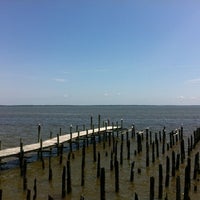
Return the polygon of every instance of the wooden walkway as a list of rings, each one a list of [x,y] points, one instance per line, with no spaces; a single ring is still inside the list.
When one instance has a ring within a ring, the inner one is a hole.
[[[79,137],[83,137],[88,135],[101,133],[105,131],[110,131],[118,129],[119,127],[114,126],[110,126],[106,127],[96,128],[93,130],[93,129],[77,132],[70,134],[59,135],[58,137],[54,137],[54,138],[32,144],[25,145],[22,147],[16,147],[0,150],[0,159],[19,155],[21,151],[21,148],[23,148],[23,152],[26,153],[33,152],[38,150],[52,147],[56,146],[58,143],[61,144],[70,141],[71,139],[75,139]]]

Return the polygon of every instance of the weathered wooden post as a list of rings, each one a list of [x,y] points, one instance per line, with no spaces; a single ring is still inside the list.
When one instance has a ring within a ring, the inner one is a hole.
[[[57,147],[57,156],[59,156],[60,152],[59,146],[60,147],[59,134],[57,134],[57,145],[56,143]]]
[[[155,144],[153,140],[152,147],[152,163],[156,162],[155,161]]]
[[[95,135],[92,136],[93,144],[93,161],[96,162],[96,144]]]
[[[121,119],[121,129],[123,129],[123,119]]]
[[[68,194],[71,193],[72,189],[71,184],[71,171],[70,162],[68,159],[67,164],[67,192]]]
[[[131,165],[131,170],[130,177],[130,181],[133,182],[134,178],[134,166],[135,162],[133,161]]]
[[[80,131],[78,129],[77,133],[78,131],[77,144],[77,149],[79,150],[80,145],[79,147],[80,137]]]
[[[150,166],[149,165],[149,145],[147,140],[146,142],[146,167]]]
[[[163,181],[163,173],[162,166],[163,165],[159,164],[159,184],[158,188],[159,186],[158,197],[160,199],[162,199],[163,187],[162,183]]]
[[[121,142],[121,144],[120,148],[121,146],[120,151],[120,165],[124,164],[123,163],[123,142]]]
[[[176,152],[172,151],[172,177],[176,176],[175,175],[176,164],[175,163],[175,153]]]
[[[105,200],[105,168],[101,168],[100,183],[100,200]]]
[[[29,188],[27,191],[26,200],[31,200],[31,190]],[[0,197],[0,199],[1,199],[1,198]]]
[[[139,200],[137,193],[135,193],[135,200]]]
[[[111,151],[111,155],[110,164],[110,169],[112,172],[113,168],[113,151]]]
[[[119,192],[119,165],[117,159],[115,162],[115,192]]]
[[[135,126],[136,125],[132,124],[132,138],[135,137]]]
[[[62,179],[62,197],[63,199],[66,195],[65,183],[66,173],[66,168],[67,167],[63,166]]]
[[[101,121],[101,115],[99,113],[98,118],[98,130],[100,133]]]
[[[166,176],[165,183],[165,187],[168,187],[169,185],[169,179],[170,175],[169,177],[170,171],[170,160],[168,156],[166,158]]]
[[[40,140],[41,125],[39,124],[38,124],[38,144]]]
[[[130,140],[128,140],[127,143],[127,160],[130,160]]]
[[[163,137],[162,150],[162,154],[165,154],[165,143],[166,139],[165,128],[163,130]]]
[[[90,129],[94,128],[93,127],[93,117],[91,115],[90,120]]]
[[[149,128],[146,128],[146,140],[148,143],[149,139]]]
[[[180,144],[181,146],[181,163],[183,164],[185,157],[185,153],[184,144],[184,140],[182,139]]]
[[[199,160],[199,153],[198,151],[195,155],[194,168],[193,178],[195,181],[197,177],[197,173],[198,174],[200,169]]]
[[[48,200],[54,200],[53,197],[52,198],[49,194],[48,196]]]
[[[159,142],[157,138],[156,138],[155,142],[156,146],[156,157],[159,158]]]
[[[51,181],[52,179],[52,174],[51,161],[51,155],[49,158],[49,173],[48,180]]]
[[[19,158],[20,168],[21,176],[23,176],[23,166],[24,156],[23,143],[21,137],[20,139],[20,149]]]
[[[85,161],[85,143],[83,143],[82,154],[82,159],[81,172],[81,186],[84,186],[85,180],[84,179],[84,175]]]
[[[154,200],[154,188],[155,182],[154,177],[150,177],[150,200]]]
[[[98,156],[97,167],[97,178],[101,177],[100,176],[100,152],[98,152]]]
[[[176,200],[181,200],[181,193],[180,180],[180,176],[177,176],[176,179]]]
[[[190,185],[189,181],[190,183],[189,178],[189,169],[188,164],[185,169],[185,177],[184,192],[184,200],[190,200],[189,193],[189,186],[190,188],[189,183]]]
[[[138,153],[142,152],[142,141],[141,134],[139,133],[137,133],[137,147]]]
[[[34,189],[33,187],[34,191],[33,200],[35,200],[37,196],[37,181],[35,177],[34,182]]]
[[[27,169],[27,163],[26,159],[24,159],[23,168],[23,187],[24,191],[27,190],[27,179],[26,175]]]
[[[176,165],[176,170],[179,170],[180,160],[180,154],[177,154]]]
[[[72,124],[70,127],[70,152],[72,152]]]

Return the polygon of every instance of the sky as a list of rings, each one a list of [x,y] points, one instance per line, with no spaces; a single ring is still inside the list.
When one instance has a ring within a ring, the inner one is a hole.
[[[141,0],[52,0],[0,0],[0,105],[120,105],[200,105],[200,1],[153,0],[149,1]]]

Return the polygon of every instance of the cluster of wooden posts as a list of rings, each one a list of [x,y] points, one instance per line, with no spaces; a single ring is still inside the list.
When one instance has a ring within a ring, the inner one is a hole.
[[[137,182],[134,177],[136,172],[139,174],[143,173],[141,168],[135,169],[136,160],[137,156],[146,154],[146,169],[147,169],[154,165],[159,157],[166,157],[165,167],[159,163],[158,169],[158,189],[155,193],[155,176],[149,176],[149,200],[158,199],[168,199],[168,194],[163,192],[165,188],[169,187],[170,179],[175,178],[176,180],[176,200],[182,200],[180,199],[188,200],[190,199],[191,185],[191,179],[199,181],[200,168],[199,161],[199,152],[195,153],[194,158],[193,167],[191,164],[192,154],[200,139],[200,128],[197,129],[192,135],[187,138],[187,152],[186,149],[186,140],[183,134],[183,128],[167,133],[165,127],[158,133],[152,133],[148,128],[143,131],[136,131],[135,125],[132,125],[131,129],[124,129],[122,120],[120,126],[109,131],[104,131],[85,136],[74,140],[70,139],[69,144],[69,150],[67,158],[67,163],[63,166],[62,179],[61,198],[64,198],[73,191],[72,185],[71,168],[71,159],[74,159],[74,155],[73,150],[75,149],[73,143],[76,143],[76,149],[80,149],[80,141],[82,145],[81,177],[80,183],[84,188],[85,182],[85,174],[86,162],[85,164],[86,148],[90,145],[92,145],[93,151],[93,162],[97,162],[96,176],[100,181],[100,200],[106,200],[106,173],[105,167],[102,167],[101,162],[101,153],[96,151],[96,142],[103,143],[103,149],[105,149],[106,143],[110,148],[110,152],[106,152],[106,156],[110,156],[110,171],[114,171],[115,177],[115,185],[113,186],[116,193],[120,192],[120,166],[123,166],[124,160],[129,160],[131,164],[130,167],[130,177],[126,177],[131,182]],[[35,177],[32,199],[31,196],[31,191],[27,185],[27,162],[21,149],[19,157],[21,175],[23,179],[23,187],[24,191],[27,191],[27,200],[33,199],[37,199],[37,180]],[[181,194],[181,180],[178,172],[181,164],[186,163],[185,169],[184,186],[184,195]],[[60,164],[63,164],[64,145],[59,143],[59,138],[58,136],[57,149],[57,154],[60,158],[59,160]],[[52,182],[53,172],[51,162],[51,149],[50,149],[48,170],[49,174],[48,180]],[[42,146],[38,154],[38,155],[42,163],[42,168],[45,169],[45,167]],[[140,199],[139,194],[135,191],[133,199],[137,200]],[[198,184],[193,184],[193,191],[197,193],[198,187],[197,189]],[[55,199],[51,195],[47,195],[49,200]],[[126,147],[126,156],[124,159],[124,147]],[[80,196],[80,200],[87,199],[83,196]],[[2,199],[2,192],[0,189],[0,200]],[[38,135],[40,135],[40,127],[38,127]],[[70,135],[72,132],[72,127],[70,127]],[[100,116],[98,127],[100,128]],[[192,166],[193,168],[193,177],[192,174]],[[94,129],[94,125],[90,127]]]

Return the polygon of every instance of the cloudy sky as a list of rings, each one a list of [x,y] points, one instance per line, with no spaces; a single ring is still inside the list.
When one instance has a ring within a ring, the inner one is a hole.
[[[155,0],[149,1],[117,0],[33,0],[0,0],[0,105],[27,104],[62,104],[66,105],[77,104],[153,104],[164,105],[169,104],[184,105],[200,104],[200,22],[199,1],[179,1],[169,0],[165,1]]]

